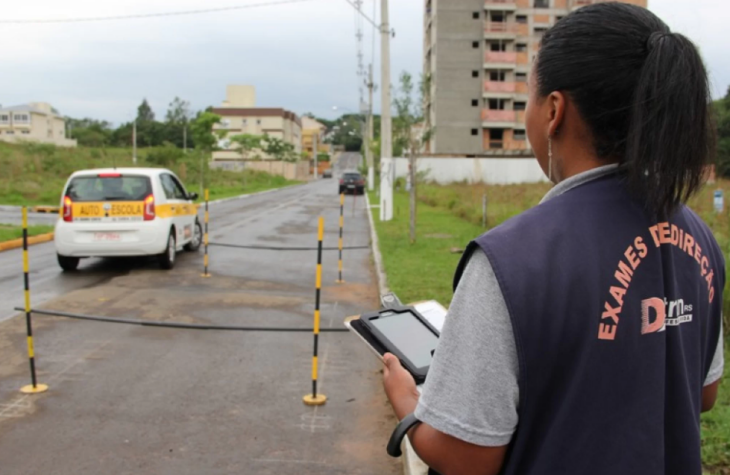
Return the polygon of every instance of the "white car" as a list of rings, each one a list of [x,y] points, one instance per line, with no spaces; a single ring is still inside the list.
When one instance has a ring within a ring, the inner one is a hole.
[[[202,229],[197,215],[198,209],[194,202],[198,197],[196,193],[188,193],[179,179],[167,169],[121,168],[77,171],[69,179],[62,194],[60,216],[55,227],[55,243],[59,264],[64,271],[74,271],[83,257],[157,256],[162,269],[170,269],[174,266],[177,252],[181,250],[197,251],[202,241]]]

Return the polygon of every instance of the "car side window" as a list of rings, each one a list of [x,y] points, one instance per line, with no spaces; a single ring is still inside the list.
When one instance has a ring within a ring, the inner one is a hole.
[[[175,191],[175,198],[182,200],[188,200],[187,192],[186,192],[184,187],[174,175],[168,175],[173,184]]]
[[[176,187],[171,175],[167,174],[161,174],[160,177],[161,182],[165,195],[167,199],[176,199]]]

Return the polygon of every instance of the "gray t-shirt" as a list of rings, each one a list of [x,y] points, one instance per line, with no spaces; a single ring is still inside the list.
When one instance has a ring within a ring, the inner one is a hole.
[[[512,325],[503,295],[489,260],[483,252],[475,252],[470,258],[454,296],[427,379],[415,413],[417,418],[444,433],[476,445],[494,447],[509,444],[518,424],[519,388],[518,383],[518,359]],[[610,165],[579,174],[555,186],[544,198],[544,202],[582,184],[614,172],[616,165]],[[712,384],[722,377],[724,367],[722,330],[706,385]]]

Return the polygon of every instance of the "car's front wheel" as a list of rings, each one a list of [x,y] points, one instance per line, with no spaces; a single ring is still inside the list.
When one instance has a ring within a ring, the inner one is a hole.
[[[203,236],[203,230],[200,222],[196,219],[193,229],[193,235],[191,241],[185,245],[184,249],[189,252],[197,252],[202,244]]]
[[[80,259],[76,257],[63,256],[59,254],[57,256],[58,262],[63,271],[67,272],[71,272],[77,270],[79,263]]]
[[[169,235],[166,249],[159,257],[159,264],[161,269],[165,270],[169,270],[173,268],[175,264],[176,260],[176,242],[174,232],[174,230],[171,230]]]

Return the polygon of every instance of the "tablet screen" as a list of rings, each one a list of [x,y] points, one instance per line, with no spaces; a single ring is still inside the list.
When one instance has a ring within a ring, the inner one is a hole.
[[[388,317],[371,320],[370,323],[376,328],[397,348],[402,352],[403,356],[412,362],[416,367],[421,368],[430,366],[432,358],[432,353],[435,349],[438,342],[438,337],[410,312],[405,312]]]

